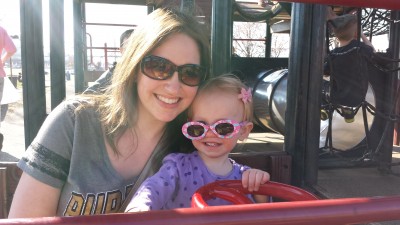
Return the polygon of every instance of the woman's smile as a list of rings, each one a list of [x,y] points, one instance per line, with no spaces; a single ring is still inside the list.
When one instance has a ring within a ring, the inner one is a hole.
[[[177,97],[173,98],[160,95],[156,94],[155,93],[156,98],[161,101],[167,104],[174,104],[176,103],[181,99]]]

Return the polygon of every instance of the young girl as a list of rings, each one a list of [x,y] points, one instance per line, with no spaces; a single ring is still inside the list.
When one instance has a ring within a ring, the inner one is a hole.
[[[183,134],[191,140],[197,151],[190,154],[172,153],[163,160],[163,164],[159,172],[145,181],[138,190],[126,209],[127,212],[167,209],[190,207],[191,197],[197,189],[209,183],[219,180],[241,179],[244,187],[251,191],[258,190],[259,186],[269,180],[269,173],[238,164],[228,157],[239,140],[243,141],[249,134],[253,127],[252,120],[252,107],[251,90],[244,85],[238,78],[231,75],[223,75],[212,79],[199,89],[199,92],[189,110],[190,122],[185,123],[182,128]],[[223,205],[227,202],[219,198],[208,201],[208,205]],[[258,196],[255,201],[260,202],[267,200]]]

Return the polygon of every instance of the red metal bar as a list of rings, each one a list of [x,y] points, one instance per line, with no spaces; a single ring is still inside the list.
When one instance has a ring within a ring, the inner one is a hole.
[[[400,196],[395,196],[391,197],[356,198],[285,202],[257,204],[240,205],[209,207],[204,209],[196,209],[192,208],[124,214],[115,214],[88,216],[66,217],[54,217],[23,219],[12,219],[0,220],[0,225],[65,225],[74,224],[89,225],[93,224],[100,225],[140,225],[163,225],[167,224],[182,225],[209,225],[213,224],[224,225],[263,225],[267,224],[272,225],[318,225],[322,224],[327,225],[356,224],[374,222],[400,220]]]
[[[303,3],[320,4],[335,5],[348,6],[366,8],[379,8],[395,10],[400,10],[400,1],[398,0],[278,0],[281,2],[292,2]]]
[[[266,41],[266,39],[254,39],[246,38],[248,39],[240,38],[235,38],[232,40],[237,41]]]
[[[10,57],[9,60],[10,74],[11,77],[13,77],[13,74],[12,69],[13,71],[12,57]]]
[[[91,34],[87,33],[85,34],[89,36],[89,43],[90,47],[92,47],[92,38]],[[93,53],[91,48],[90,50],[90,64],[93,64]]]
[[[97,49],[103,50],[106,48],[104,47],[87,47],[87,49],[96,49],[99,50]],[[119,51],[119,47],[107,47],[108,50]]]
[[[131,27],[135,27],[138,25],[128,24],[119,24],[103,23],[95,23],[83,22],[84,25],[91,25],[106,26],[116,26]]]
[[[108,66],[108,56],[107,47],[107,43],[104,43],[104,53],[105,67],[104,66],[105,70],[107,70]]]

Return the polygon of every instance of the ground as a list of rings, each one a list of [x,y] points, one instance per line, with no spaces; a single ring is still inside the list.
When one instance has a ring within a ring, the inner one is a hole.
[[[23,107],[22,92],[23,83],[17,81],[17,89],[21,99],[17,102],[9,104],[9,108],[5,120],[1,123],[0,132],[4,134],[4,139],[2,151],[0,153],[0,161],[18,161],[24,152],[26,148],[25,144],[24,127]],[[46,100],[48,107],[47,111],[50,112],[50,100],[49,96],[50,84],[50,75],[48,72],[45,76],[45,80],[46,90],[47,95]],[[74,76],[72,75],[70,80],[66,81],[67,96],[70,96],[74,94]],[[18,74],[22,69],[13,69],[13,74]],[[48,71],[49,69],[45,70]]]

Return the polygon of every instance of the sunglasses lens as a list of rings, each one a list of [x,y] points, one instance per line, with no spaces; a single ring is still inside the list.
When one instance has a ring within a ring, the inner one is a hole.
[[[234,132],[234,128],[233,124],[229,123],[221,123],[215,126],[215,130],[219,135],[223,135],[224,136]]]
[[[195,86],[199,85],[204,78],[205,72],[203,68],[198,65],[186,65],[181,67],[180,66],[181,81],[185,84],[191,86]]]
[[[145,57],[142,61],[141,68],[143,74],[150,78],[158,80],[164,80],[168,79],[173,76],[174,72],[177,70],[179,75],[180,81],[184,84],[190,86],[197,86],[204,80],[206,72],[204,68],[199,65],[193,64],[189,64],[183,65],[178,67],[168,60],[161,57],[155,56],[150,55]]]
[[[162,80],[168,79],[170,76],[170,71],[173,71],[173,65],[167,61],[164,60],[159,58],[155,58],[150,56],[146,57],[143,61],[142,68],[142,72],[147,76],[153,79]]]
[[[204,132],[204,127],[200,125],[190,125],[187,129],[187,133],[192,137],[197,137],[201,136]]]

